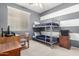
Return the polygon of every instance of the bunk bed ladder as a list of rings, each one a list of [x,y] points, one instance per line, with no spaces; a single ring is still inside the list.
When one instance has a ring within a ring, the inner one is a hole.
[[[51,43],[53,43],[52,38],[52,32],[53,30],[52,29],[53,25],[52,27],[52,23],[51,21],[50,30],[50,41],[51,49],[53,44]]]
[[[46,35],[45,37],[45,44],[46,42]],[[45,26],[45,32],[46,30],[46,24]]]

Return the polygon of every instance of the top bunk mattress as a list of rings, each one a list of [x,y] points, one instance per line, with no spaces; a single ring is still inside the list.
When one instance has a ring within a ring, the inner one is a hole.
[[[34,26],[51,26],[49,25],[55,26],[59,26],[59,24],[57,23],[42,23],[44,24],[39,24]]]

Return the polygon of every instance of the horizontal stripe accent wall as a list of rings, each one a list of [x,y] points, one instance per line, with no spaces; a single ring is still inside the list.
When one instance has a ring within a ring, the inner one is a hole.
[[[44,15],[48,14],[61,10],[69,7],[75,5],[79,3],[60,3],[62,4],[58,5],[57,6],[50,9],[41,13],[40,16],[44,16]]]
[[[60,21],[60,27],[70,27],[75,26],[79,26],[79,19],[70,19],[72,20],[68,20]]]
[[[71,40],[71,45],[79,48],[79,41],[73,40]]]
[[[60,21],[69,20],[74,19],[78,19],[79,17],[79,12],[74,12],[76,13],[72,13],[60,16],[48,19],[44,20],[40,20],[41,23],[47,22],[51,22],[51,21],[55,22],[60,23]]]
[[[79,33],[70,33],[70,40],[72,40],[79,41]]]
[[[79,4],[72,6],[58,11],[45,15],[41,17],[40,16],[40,20],[44,20],[52,18],[59,16],[60,16],[72,13],[77,12],[79,11],[79,10],[78,6],[79,8]]]
[[[71,44],[74,46],[79,47],[79,45],[77,45],[79,42],[79,3],[77,4],[76,4],[69,6],[65,8],[64,7],[61,9],[60,10],[61,6],[57,7],[59,6],[55,7],[56,9],[58,7],[60,9],[54,12],[49,13],[51,12],[50,11],[46,11],[48,12],[41,14],[44,15],[40,17],[40,22],[43,22],[41,23],[45,22],[54,21],[55,22],[59,22],[61,29],[62,30],[69,30],[70,32],[69,36],[70,35]],[[62,6],[65,6],[65,2],[64,5]],[[50,10],[53,11],[53,9]],[[53,32],[52,36],[54,34]],[[70,2],[70,4],[71,4],[71,3]],[[55,9],[54,8],[54,10],[55,10]],[[46,15],[46,13],[47,13],[47,14]]]
[[[68,30],[72,33],[79,33],[79,26],[73,26],[71,27],[61,27],[62,30]]]

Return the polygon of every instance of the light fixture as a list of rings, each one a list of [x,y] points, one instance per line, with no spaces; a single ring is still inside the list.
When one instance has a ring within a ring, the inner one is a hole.
[[[43,8],[43,4],[41,3],[29,3],[29,5],[37,7]]]

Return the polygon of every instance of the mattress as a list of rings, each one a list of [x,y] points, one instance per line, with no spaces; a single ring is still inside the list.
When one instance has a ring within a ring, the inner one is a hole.
[[[39,24],[35,26],[45,26],[48,25],[46,26],[53,24],[51,25],[58,26],[60,25],[56,23],[42,23],[44,24]]]
[[[50,36],[40,35],[35,37],[37,38],[36,39],[42,40],[45,41],[46,39],[46,42],[50,42],[50,40],[53,42],[57,42],[58,37],[57,39],[57,37],[52,37],[52,41]]]

